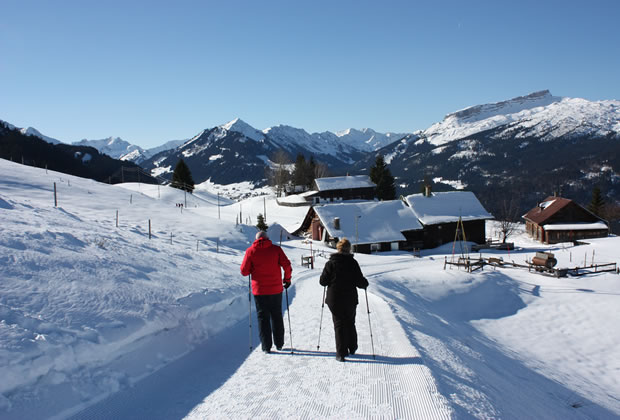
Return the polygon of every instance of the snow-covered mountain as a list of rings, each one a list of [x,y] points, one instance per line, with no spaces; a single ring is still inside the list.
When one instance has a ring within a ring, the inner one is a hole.
[[[49,143],[54,144],[58,144],[62,143],[61,141],[51,137],[43,135],[40,131],[32,127],[23,128],[19,128],[5,121],[0,120],[0,126],[3,126],[12,130],[18,130],[22,134],[26,136],[32,136],[37,137]]]
[[[163,144],[163,145],[152,148],[147,149],[143,149],[138,147],[130,152],[126,154],[119,157],[120,160],[124,160],[131,161],[137,164],[139,164],[145,160],[163,151],[174,149],[180,146],[188,140],[186,139],[182,140],[171,140]]]
[[[551,139],[567,135],[572,137],[585,135],[602,136],[620,133],[620,100],[590,101],[584,99],[552,96],[548,89],[527,95],[496,103],[473,106],[447,115],[441,122],[434,124],[422,132],[422,136],[430,143],[437,146],[501,126],[507,126],[502,133],[509,138],[513,132],[519,131],[519,137],[536,137],[542,139]]]
[[[176,149],[165,151],[141,163],[159,176],[171,173],[179,159],[183,159],[188,165],[196,182],[210,181],[225,184],[243,181],[264,182],[266,167],[272,165],[272,160],[277,151],[284,151],[293,161],[298,153],[323,163],[335,170],[342,169],[354,163],[376,147],[400,135],[378,133],[373,130],[349,130],[336,134],[329,132],[311,134],[304,130],[285,125],[279,125],[259,131],[237,117],[228,123],[209,129],[205,129]]]
[[[98,150],[98,151],[116,159],[122,159],[120,158],[135,152],[142,153],[145,151],[140,146],[134,145],[118,137],[109,137],[104,139],[96,140],[83,139],[79,141],[72,143],[73,145],[88,146],[93,147]]]
[[[394,133],[390,132],[386,133],[379,133],[369,128],[358,130],[351,128],[346,130],[336,132],[336,136],[340,137],[340,140],[360,149],[370,152],[375,151],[379,149],[403,138],[410,133]]]
[[[44,140],[49,143],[54,144],[58,144],[62,143],[61,141],[51,137],[43,135],[41,132],[36,129],[32,127],[26,127],[28,128],[23,128],[19,129],[20,132],[25,135],[38,137]]]
[[[600,186],[609,201],[620,201],[620,100],[590,101],[583,99],[552,96],[548,90],[501,102],[474,106],[447,115],[443,120],[422,131],[408,135],[400,141],[381,149],[403,193],[419,192],[424,179],[434,181],[439,189],[464,188],[474,191],[492,213],[497,212],[502,199],[513,197],[521,200],[525,209],[538,198],[555,193],[564,194],[583,203],[589,202],[594,186]],[[371,165],[372,155],[353,166],[351,171],[363,173]]]

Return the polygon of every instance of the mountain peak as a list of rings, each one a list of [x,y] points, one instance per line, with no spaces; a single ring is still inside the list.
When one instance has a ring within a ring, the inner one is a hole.
[[[263,133],[256,129],[239,118],[235,118],[227,123],[220,126],[223,130],[237,132],[253,140],[258,141],[263,141],[264,137]]]
[[[49,143],[53,144],[57,144],[62,143],[58,140],[44,135],[42,133],[33,127],[29,127],[25,128],[22,128],[18,130],[23,134],[27,136],[32,136],[37,137]]]

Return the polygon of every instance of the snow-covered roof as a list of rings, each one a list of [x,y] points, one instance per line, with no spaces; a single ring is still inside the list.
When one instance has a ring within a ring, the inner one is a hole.
[[[368,175],[357,175],[355,176],[327,177],[323,178],[317,178],[315,181],[319,191],[323,191],[345,189],[363,188],[376,187],[376,184],[373,183]]]
[[[422,226],[408,207],[400,200],[390,200],[392,201],[368,202],[352,202],[320,205],[314,207],[315,212],[331,236],[341,238],[346,237],[353,243],[363,244],[389,242],[404,241],[405,237],[401,232],[405,231],[422,229]],[[334,218],[339,218],[340,229],[335,229]]]
[[[559,224],[548,224],[544,225],[545,231],[554,231],[587,230],[607,230],[608,226],[602,222],[596,222],[594,223],[581,223]]]
[[[487,219],[491,219],[494,217],[487,212],[472,192],[468,191],[453,191],[449,192],[439,192],[433,193],[428,197],[422,194],[414,194],[406,197],[406,201],[422,224],[427,225],[454,222],[458,221],[459,217],[464,221]]]
[[[300,204],[305,203],[309,204],[309,203],[306,197],[302,194],[295,194],[287,196],[279,198],[278,199],[278,203],[283,203]]]

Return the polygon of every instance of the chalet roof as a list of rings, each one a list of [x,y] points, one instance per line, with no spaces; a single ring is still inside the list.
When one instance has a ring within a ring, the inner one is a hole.
[[[572,200],[560,197],[549,196],[539,204],[526,213],[523,217],[525,219],[540,225],[544,224],[545,222],[559,211],[564,208],[572,202]]]
[[[364,244],[402,241],[407,240],[401,232],[412,230],[421,230],[422,226],[408,207],[400,200],[391,200],[389,201],[377,201],[353,202],[319,205],[312,207],[324,226],[332,237],[342,238],[346,237],[353,243]],[[339,218],[340,229],[336,229],[334,225],[334,218]]]
[[[492,215],[486,211],[473,192],[467,191],[452,191],[448,192],[436,192],[427,197],[423,194],[415,194],[407,196],[405,199],[413,212],[423,225],[431,225],[444,223],[457,222],[461,216],[462,221],[480,220],[493,219]]]
[[[314,179],[319,191],[337,190],[344,189],[369,188],[374,188],[377,186],[370,179],[369,175],[358,175],[354,176],[327,177]]]

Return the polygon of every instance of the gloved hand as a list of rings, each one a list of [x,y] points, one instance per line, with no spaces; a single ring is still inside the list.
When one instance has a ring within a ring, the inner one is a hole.
[[[291,283],[291,281],[289,280],[284,280],[283,285],[284,288],[287,289],[290,287]]]

